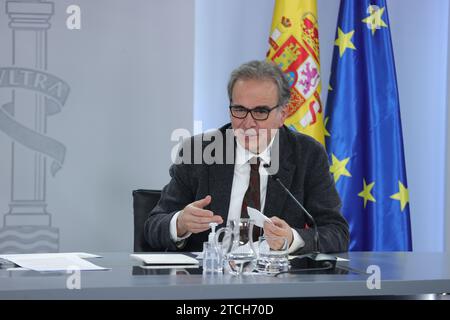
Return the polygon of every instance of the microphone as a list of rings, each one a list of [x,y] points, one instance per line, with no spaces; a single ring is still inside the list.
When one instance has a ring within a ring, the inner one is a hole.
[[[336,266],[337,257],[326,254],[320,253],[320,242],[318,229],[315,220],[305,207],[301,204],[289,190],[281,181],[277,175],[273,173],[271,174],[267,169],[271,166],[268,164],[264,164],[263,166],[266,170],[272,179],[275,180],[304,213],[309,221],[313,225],[314,237],[314,249],[313,253],[301,255],[291,260],[291,267],[296,267],[299,271],[312,270],[334,270]]]

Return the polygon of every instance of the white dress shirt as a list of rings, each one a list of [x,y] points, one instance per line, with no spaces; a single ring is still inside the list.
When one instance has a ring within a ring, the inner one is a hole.
[[[228,215],[228,221],[232,219],[239,219],[241,215],[241,209],[243,200],[249,184],[250,176],[250,165],[249,160],[255,157],[259,157],[261,159],[259,168],[260,180],[260,193],[261,213],[264,209],[266,196],[268,177],[267,171],[263,166],[266,164],[270,165],[271,149],[274,139],[273,137],[272,140],[268,147],[258,155],[251,152],[240,145],[238,141],[236,144],[236,153],[234,171]],[[172,217],[170,224],[170,233],[173,241],[178,242],[189,237],[192,233],[189,233],[182,237],[178,237],[176,227],[177,219],[181,211],[179,211]],[[289,248],[289,253],[294,252],[305,245],[304,241],[295,229],[291,228],[293,235],[293,240]]]

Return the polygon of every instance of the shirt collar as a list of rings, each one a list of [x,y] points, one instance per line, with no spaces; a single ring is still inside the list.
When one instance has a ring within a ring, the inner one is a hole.
[[[275,137],[278,133],[278,131],[272,138],[269,144],[266,149],[262,152],[258,154],[256,154],[246,149],[241,145],[237,139],[236,140],[236,165],[240,165],[241,166],[249,162],[250,159],[254,157],[258,157],[260,158],[262,163],[265,164],[270,164],[271,156],[271,151],[272,147]]]

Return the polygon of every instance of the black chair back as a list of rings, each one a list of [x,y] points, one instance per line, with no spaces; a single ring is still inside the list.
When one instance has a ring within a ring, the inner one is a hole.
[[[134,232],[134,252],[145,252],[152,251],[149,246],[145,239],[144,234],[144,226],[145,222],[149,216],[149,214],[159,201],[161,194],[161,190],[151,190],[139,189],[137,190],[133,190],[132,194],[133,196]]]

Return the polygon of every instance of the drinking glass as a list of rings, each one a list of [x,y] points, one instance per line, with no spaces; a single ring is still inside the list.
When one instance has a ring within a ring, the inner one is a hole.
[[[284,272],[289,270],[288,249],[288,241],[286,237],[274,236],[260,236],[258,242],[257,249],[258,255],[256,263],[256,270],[261,273],[272,274],[276,274],[280,272]]]

